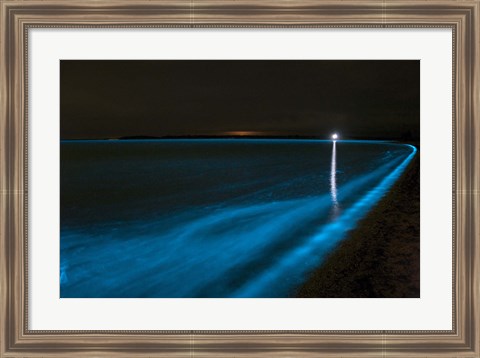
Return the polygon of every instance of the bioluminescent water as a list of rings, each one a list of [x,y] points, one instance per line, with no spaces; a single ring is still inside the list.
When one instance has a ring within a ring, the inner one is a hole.
[[[60,286],[61,297],[153,297],[157,298],[206,297],[290,297],[307,277],[388,191],[403,172],[417,151],[413,146],[386,142],[256,139],[175,139],[171,140],[113,141],[61,141],[61,221]]]

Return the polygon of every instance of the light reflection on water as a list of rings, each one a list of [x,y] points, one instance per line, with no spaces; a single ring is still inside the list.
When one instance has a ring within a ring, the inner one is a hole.
[[[114,180],[121,180],[118,185],[148,179],[137,186],[148,188],[143,196],[155,202],[144,201],[139,204],[139,210],[148,204],[163,215],[147,217],[143,213],[138,220],[111,219],[109,210],[93,210],[92,217],[100,222],[93,225],[66,225],[75,213],[89,213],[91,202],[82,203],[72,200],[72,209],[63,214],[61,232],[61,297],[286,297],[301,283],[308,272],[320,263],[323,258],[387,192],[414,156],[417,149],[411,146],[380,143],[363,143],[307,141],[303,143],[278,142],[274,145],[264,141],[239,141],[208,144],[197,141],[181,155],[196,155],[207,147],[209,155],[216,155],[215,146],[221,149],[219,153],[227,152],[226,161],[214,156],[210,162],[199,156],[200,175],[195,171],[180,175],[184,169],[175,173],[172,188],[179,188],[180,182],[184,197],[176,195],[168,202],[168,191],[164,196],[152,195],[155,187],[166,183],[161,169],[168,165],[173,154],[169,154],[159,166],[147,171],[160,160],[156,152],[161,145],[181,147],[180,143],[168,144],[138,144],[147,153],[154,153],[152,159],[140,167],[137,159],[128,167],[110,167],[109,172],[118,171],[109,186],[115,186]],[[109,173],[98,175],[105,163],[95,167],[92,161],[112,155],[116,158],[127,149],[131,155],[136,143],[126,143],[115,149],[109,144],[90,144],[98,146],[90,157],[74,163],[80,174],[87,168],[92,171],[92,177],[79,180],[76,188],[98,186],[105,191],[110,190],[104,183]],[[213,204],[185,207],[194,194]],[[113,211],[122,209],[121,203],[105,203],[98,191],[96,205],[104,204]],[[134,201],[124,193],[127,213],[136,208]],[[142,172],[140,177],[117,178],[118,174],[133,173],[131,168]],[[253,165],[250,153],[242,154],[253,145],[258,162]],[[199,178],[207,182],[204,190],[200,190],[191,183],[200,183]],[[189,160],[186,171],[198,162]],[[76,144],[75,153],[82,150],[82,144]],[[69,192],[61,192],[65,203],[68,196]],[[176,203],[185,210],[172,210]],[[231,199],[225,200],[225,195],[235,193]],[[237,161],[228,160],[233,152]],[[177,159],[172,171],[180,167]],[[71,189],[62,184],[62,190]],[[221,204],[214,203],[219,196]],[[228,150],[229,145],[238,149]],[[322,166],[326,175],[320,173]]]
[[[338,214],[339,210],[339,204],[337,198],[337,194],[336,173],[337,169],[336,168],[336,141],[334,140],[332,144],[332,157],[331,161],[330,180],[330,190],[332,202],[332,216],[333,220]]]

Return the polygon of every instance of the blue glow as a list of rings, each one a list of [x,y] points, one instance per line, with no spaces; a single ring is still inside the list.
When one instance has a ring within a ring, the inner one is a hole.
[[[414,146],[408,145],[412,150],[411,154],[406,158],[376,186],[369,191],[359,200],[333,222],[326,225],[319,231],[311,237],[309,241],[284,257],[277,264],[255,280],[251,282],[236,293],[234,297],[266,297],[271,290],[278,290],[278,284],[287,272],[291,275],[292,270],[296,273],[296,277],[300,280],[303,275],[310,270],[312,265],[317,265],[318,263],[307,259],[318,250],[324,250],[333,246],[341,240],[349,230],[353,229],[357,222],[367,214],[369,208],[373,207],[388,190],[400,176],[414,156],[417,150]],[[291,288],[291,285],[282,285],[281,289],[284,293],[276,293],[281,296],[286,296]]]
[[[68,177],[69,181],[62,185],[61,256],[60,276],[61,297],[287,297],[324,258],[368,212],[393,185],[416,153],[416,147],[389,143],[348,141],[228,140],[214,140],[151,141],[143,142],[104,141],[100,144],[92,142],[62,142],[62,155],[75,158],[62,166],[62,181]],[[80,159],[75,159],[79,152],[84,153]]]

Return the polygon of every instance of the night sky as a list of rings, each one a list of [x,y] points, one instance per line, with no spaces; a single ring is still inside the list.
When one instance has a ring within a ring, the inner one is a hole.
[[[126,136],[260,135],[265,136],[317,136],[326,138],[336,130],[343,138],[418,139],[420,127],[420,61],[396,61],[254,60],[225,61],[221,60],[141,60],[62,60],[60,65],[61,99],[61,139],[76,139],[116,138]]]

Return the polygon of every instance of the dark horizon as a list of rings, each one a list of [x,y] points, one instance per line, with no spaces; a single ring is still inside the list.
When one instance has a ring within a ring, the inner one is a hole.
[[[60,82],[61,139],[110,139],[126,137],[176,138],[183,137],[294,137],[328,138],[331,133],[338,132],[344,139],[397,139],[418,140],[420,133],[420,61],[412,60],[228,60],[62,60]]]
[[[240,135],[176,135],[154,136],[145,136],[141,135],[135,136],[131,136],[95,138],[66,138],[68,139],[61,138],[61,141],[89,141],[96,140],[100,141],[111,140],[158,140],[181,139],[262,139],[280,139],[303,140],[307,140],[311,139],[328,141],[332,140],[331,135],[334,133],[329,133],[329,134],[317,136],[301,135]],[[382,142],[387,141],[413,143],[417,142],[419,138],[414,138],[408,135],[400,137],[350,137],[346,137],[344,136],[335,140],[336,142],[347,141],[378,141]]]

